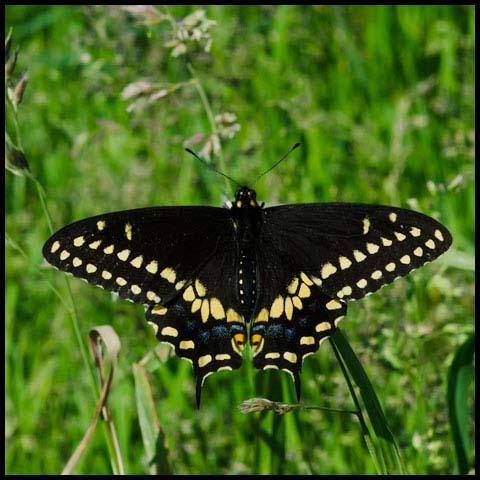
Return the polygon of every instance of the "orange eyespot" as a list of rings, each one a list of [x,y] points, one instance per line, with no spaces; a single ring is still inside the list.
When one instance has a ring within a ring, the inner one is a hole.
[[[262,350],[264,341],[264,337],[262,335],[258,334],[254,334],[251,338],[251,345],[252,349],[255,353],[254,352],[255,355],[260,351]]]
[[[245,346],[245,335],[242,333],[238,333],[233,336],[232,341],[232,346],[234,350],[238,352],[239,351],[243,350]]]

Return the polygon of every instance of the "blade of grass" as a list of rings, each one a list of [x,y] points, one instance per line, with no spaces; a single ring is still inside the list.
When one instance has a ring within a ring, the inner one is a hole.
[[[455,447],[457,468],[459,474],[463,475],[467,474],[471,466],[469,455],[471,448],[469,437],[469,424],[468,389],[473,377],[474,335],[472,334],[458,349],[452,362],[448,375],[448,382],[447,395],[449,418],[452,436]]]
[[[371,383],[363,367],[341,331],[337,329],[337,333],[331,338],[331,343],[338,358],[340,361],[339,353],[341,357],[340,365],[344,365],[360,390],[360,394],[369,420],[377,438],[385,440],[375,443],[370,435],[366,435],[367,447],[371,441],[380,453],[381,461],[392,460],[384,467],[389,471],[385,473],[392,473],[396,469],[399,474],[405,473],[405,471],[398,446],[389,427],[380,403]],[[360,413],[359,415],[362,425],[362,429],[366,428],[359,403],[353,393],[353,389],[350,388],[355,403]],[[349,383],[348,375],[344,375],[348,383]],[[372,455],[370,447],[369,450]]]
[[[141,363],[134,363],[132,367],[135,384],[135,394],[140,427],[144,446],[148,462],[148,466],[150,474],[173,474],[169,451],[166,442],[165,434],[160,424],[156,411],[152,392],[147,370]]]

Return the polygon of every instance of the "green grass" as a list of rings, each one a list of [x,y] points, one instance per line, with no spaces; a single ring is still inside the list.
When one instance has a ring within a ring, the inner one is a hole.
[[[212,157],[221,170],[242,182],[251,182],[299,140],[303,146],[256,185],[259,200],[268,204],[319,201],[348,201],[409,207],[438,218],[453,233],[453,246],[445,256],[359,302],[351,303],[342,330],[367,373],[380,400],[389,427],[399,446],[407,474],[445,474],[457,472],[456,437],[467,447],[473,443],[473,384],[461,376],[464,402],[456,402],[468,427],[452,436],[449,425],[447,387],[451,362],[474,328],[474,10],[473,6],[209,6],[205,15],[218,23],[210,28],[211,50],[188,44],[188,53],[174,58],[165,43],[172,38],[172,25],[167,21],[147,27],[129,14],[114,7],[7,6],[6,29],[13,27],[13,47],[20,46],[15,75],[28,69],[29,83],[18,113],[19,138],[10,106],[6,110],[6,129],[13,143],[23,149],[33,175],[43,186],[55,229],[81,218],[109,211],[155,205],[220,204],[233,193],[233,187],[183,151],[185,141],[198,134],[212,134],[210,114],[235,113],[241,129],[230,139],[221,138],[221,153]],[[321,411],[296,411],[280,416],[272,412],[241,414],[237,407],[245,398],[264,397],[279,401],[295,400],[289,376],[279,371],[255,372],[246,354],[242,369],[213,375],[205,381],[200,412],[194,408],[194,375],[188,362],[151,355],[139,370],[139,361],[153,351],[163,352],[145,321],[142,307],[113,299],[109,293],[69,278],[82,339],[93,326],[109,324],[118,332],[123,346],[109,401],[126,473],[150,473],[152,452],[158,452],[157,465],[178,474],[377,474],[355,416]],[[5,276],[6,472],[10,474],[59,474],[90,424],[96,400],[71,320],[64,274],[45,267],[40,250],[51,232],[34,183],[26,175],[6,173],[6,269]],[[303,404],[353,409],[351,395],[333,350],[326,342],[318,353],[306,359],[302,372]],[[127,85],[147,77],[160,88],[182,87],[162,98],[129,114],[121,93]],[[111,459],[103,431],[99,428],[74,473],[111,474]],[[156,415],[149,437],[158,441],[145,449],[141,425]],[[195,10],[194,6],[172,6],[169,12],[178,21]],[[466,461],[473,473],[473,452],[471,446]],[[190,146],[199,152],[207,139]]]

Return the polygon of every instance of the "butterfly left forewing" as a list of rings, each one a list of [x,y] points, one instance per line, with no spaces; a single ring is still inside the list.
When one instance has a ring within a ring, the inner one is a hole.
[[[168,301],[175,296],[185,283],[216,253],[216,249],[231,242],[231,229],[227,213],[224,209],[208,207],[152,207],[104,214],[78,221],[59,230],[44,244],[43,253],[47,261],[54,266],[92,284],[116,293],[121,297],[136,303],[153,305]]]

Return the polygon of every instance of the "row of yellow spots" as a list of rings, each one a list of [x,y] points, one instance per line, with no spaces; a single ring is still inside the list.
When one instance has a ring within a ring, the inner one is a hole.
[[[353,289],[349,286],[346,286],[337,292],[337,297],[342,298],[351,294]],[[399,262],[404,265],[408,265],[412,262],[412,258],[409,254],[405,254],[399,258]],[[434,239],[430,238],[424,242],[425,247],[431,250],[435,250],[436,246]],[[424,255],[424,250],[421,246],[417,246],[413,251],[413,256],[420,258]],[[376,270],[369,276],[373,280],[380,280],[383,276],[383,272],[380,270]],[[385,271],[391,273],[395,271],[397,267],[396,263],[390,262],[385,265]],[[356,282],[356,286],[361,289],[365,289],[368,283],[367,279],[363,278]],[[419,237],[421,234],[421,230],[415,226],[410,229],[410,234],[415,237]],[[435,238],[440,241],[444,241],[443,233],[440,230],[436,229],[434,233]],[[406,237],[404,235],[397,232],[394,233],[399,241],[403,241]],[[341,258],[348,260],[346,257],[339,257]]]
[[[171,283],[176,283],[176,272],[171,268],[168,267],[163,269],[159,275]],[[130,265],[140,270],[145,260],[141,254],[130,260]],[[148,272],[152,274],[156,274],[158,270],[158,261],[152,260],[145,267]],[[129,258],[131,253],[130,249],[123,249],[116,254],[121,261],[126,262]],[[160,298],[154,291],[147,291],[147,299],[156,303],[160,302]],[[84,246],[85,241],[84,236],[79,236],[73,239],[73,246],[78,247]],[[100,246],[103,240],[95,240],[87,245],[91,250],[97,250]],[[111,244],[103,249],[104,254],[110,255],[115,252],[115,246]],[[127,239],[131,240],[132,236],[132,230],[131,225],[127,223],[125,227],[125,231]],[[93,264],[89,263],[86,268],[88,274],[95,273],[97,269]],[[67,250],[63,250],[60,255],[60,259],[63,261],[69,258],[70,254]],[[77,267],[81,266],[83,262],[80,258],[75,257],[72,262],[73,266]],[[56,240],[52,245],[51,252],[54,253],[60,248],[60,243]],[[117,277],[116,283],[121,286],[125,286],[127,283],[123,277]],[[136,285],[132,285],[131,289],[133,293],[137,295],[141,292],[141,288]],[[102,273],[102,278],[108,280],[112,278],[112,274],[105,270]],[[105,229],[105,221],[100,221],[96,223],[99,230]],[[180,290],[183,286],[185,281],[180,281],[175,284],[175,289]]]

